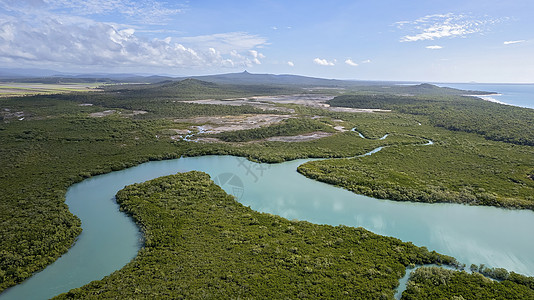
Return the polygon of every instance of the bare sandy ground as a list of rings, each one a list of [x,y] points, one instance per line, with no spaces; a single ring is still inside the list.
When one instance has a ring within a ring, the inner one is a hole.
[[[289,142],[301,142],[314,140],[326,137],[333,135],[333,133],[321,132],[311,132],[313,133],[301,134],[303,135],[289,136],[280,136],[267,138],[266,141],[270,141]]]
[[[252,98],[254,99],[273,103],[288,104],[296,104],[319,108],[339,112],[351,112],[358,113],[387,112],[391,110],[373,109],[360,109],[340,107],[332,107],[328,104],[326,102],[333,99],[336,96],[326,95],[319,95],[299,94],[294,95],[268,96],[256,97]]]
[[[188,103],[207,104],[220,105],[237,106],[248,105],[267,111],[271,110],[278,111],[293,113],[295,110],[283,107],[278,107],[274,104],[255,100],[256,99],[248,99],[239,98],[235,99],[228,99],[222,100],[210,99],[200,100],[182,101]]]
[[[314,140],[326,137],[333,135],[333,133],[319,132],[314,132],[305,134],[293,136],[285,136],[271,137],[266,139],[247,142],[245,143],[257,143],[266,141],[289,142],[301,142]],[[199,137],[194,141],[209,143],[226,143],[216,138],[208,137]]]
[[[186,136],[192,133],[192,131],[187,129],[168,129],[176,134],[169,137],[173,140],[180,140],[184,138]]]
[[[206,137],[199,137],[201,138],[197,138],[195,141],[206,143],[226,143],[216,138]]]
[[[260,101],[273,103],[288,104],[296,104],[314,107],[324,108],[329,106],[325,102],[334,98],[334,96],[328,95],[321,95],[299,94],[291,95],[267,96],[262,96],[251,98]]]
[[[187,119],[176,119],[175,122],[180,123],[185,123],[200,124],[189,127],[191,129],[171,129],[177,134],[170,137],[175,140],[183,139],[186,136],[195,132],[199,132],[207,134],[214,134],[222,132],[241,130],[263,127],[278,123],[291,117],[287,115],[255,114],[253,115],[229,116],[207,117],[198,117]],[[273,137],[262,140],[247,142],[254,143],[265,141],[298,142],[309,141],[333,135],[333,133],[319,132],[315,132],[293,136],[285,136]],[[223,141],[209,136],[197,137],[193,135],[190,139],[198,142],[215,143],[223,143]],[[340,131],[344,131],[344,126],[337,126],[336,129]]]
[[[332,99],[335,96],[325,95],[295,94],[297,95],[264,96],[254,97],[247,99],[242,98],[222,100],[208,99],[203,100],[185,101],[190,103],[205,104],[228,105],[232,106],[251,105],[266,111],[271,110],[280,110],[294,113],[293,109],[277,106],[277,104],[294,104],[301,105],[333,111],[342,112],[365,113],[384,112],[389,110],[371,109],[360,109],[336,107],[331,107],[325,102]],[[212,134],[224,132],[250,129],[268,126],[275,124],[292,117],[291,115],[261,114],[248,114],[250,115],[201,117],[173,120],[178,123],[188,123],[197,124],[199,125],[190,127],[191,132],[184,132],[176,135],[170,138],[178,139],[185,135],[200,131],[207,134]],[[311,133],[293,136],[283,136],[267,138],[263,141],[300,142],[313,140],[333,135],[333,133],[319,132],[313,132]],[[215,138],[203,136],[205,137],[191,138],[196,141],[212,143],[221,141]],[[338,124],[332,128],[340,132],[348,131],[342,124],[342,120],[335,120]]]
[[[324,95],[296,94],[294,95],[264,96],[259,96],[248,99],[238,99],[218,100],[210,99],[204,100],[184,101],[190,103],[207,104],[230,105],[234,106],[245,105],[251,105],[266,110],[274,110],[294,112],[292,109],[274,106],[274,104],[295,104],[324,109],[337,112],[367,113],[380,112],[387,112],[391,110],[371,109],[361,109],[338,107],[332,107],[325,102],[334,98],[332,95]]]
[[[250,115],[228,116],[198,117],[187,119],[176,119],[175,122],[180,123],[204,124],[202,127],[205,133],[211,134],[216,133],[239,130],[258,128],[260,127],[269,126],[273,124],[278,123],[291,117],[292,116],[286,115],[264,114],[254,114]]]
[[[139,110],[135,110],[128,112],[120,114],[125,117],[129,117],[137,115],[147,114],[148,113],[147,111]]]
[[[23,121],[26,116],[24,111],[10,111],[12,110],[8,108],[4,108],[0,110],[0,117],[5,121],[3,122],[7,122],[11,119],[17,119]]]
[[[95,118],[108,116],[113,114],[116,113],[116,110],[104,110],[106,111],[91,113],[88,115],[91,117],[95,117]]]
[[[114,110],[105,110],[105,111],[90,113],[89,116],[97,118],[98,117],[103,117],[111,115],[117,113],[124,117],[131,117],[137,115],[149,113],[147,111],[137,110],[123,112]]]

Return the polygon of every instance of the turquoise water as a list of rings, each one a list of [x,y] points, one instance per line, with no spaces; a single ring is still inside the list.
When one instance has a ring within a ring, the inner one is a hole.
[[[530,108],[534,108],[534,84],[492,84],[458,83],[455,84],[451,83],[444,83],[438,85],[465,90],[473,90],[495,92],[500,95],[491,95],[489,100],[494,100],[511,105]]]
[[[439,265],[429,264],[430,265],[425,265],[421,266],[421,265],[416,266],[413,268],[407,268],[404,277],[399,280],[399,285],[396,290],[395,297],[395,299],[401,299],[402,295],[402,293],[406,290],[408,281],[410,277],[411,274],[416,270],[421,267],[432,267],[430,266],[438,267],[450,270],[457,270],[454,268],[449,266],[443,265],[437,266]],[[466,272],[470,272],[469,268],[466,268]]]
[[[101,278],[122,267],[135,256],[140,245],[140,235],[137,228],[127,216],[118,212],[113,196],[126,185],[180,172],[198,170],[206,172],[229,193],[235,195],[239,202],[257,211],[275,214],[291,219],[305,220],[319,224],[361,226],[376,233],[395,237],[454,257],[468,266],[472,263],[505,268],[527,275],[534,276],[534,240],[530,231],[534,226],[534,211],[505,210],[489,207],[475,207],[453,204],[424,204],[378,200],[308,179],[295,171],[297,167],[308,160],[299,160],[276,164],[258,164],[234,156],[205,156],[164,161],[150,162],[124,170],[94,177],[72,186],[67,192],[67,203],[72,212],[81,218],[84,231],[74,246],[56,262],[20,285],[13,287],[0,295],[0,299],[45,299]]]

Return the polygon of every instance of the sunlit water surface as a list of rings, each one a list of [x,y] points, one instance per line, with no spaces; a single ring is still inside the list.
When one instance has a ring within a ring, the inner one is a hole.
[[[8,290],[0,295],[0,299],[46,299],[101,278],[121,268],[135,256],[141,244],[141,236],[138,229],[129,217],[119,212],[113,196],[126,185],[180,172],[195,170],[206,172],[229,193],[235,195],[239,202],[257,211],[275,214],[290,219],[306,220],[318,224],[360,226],[381,235],[392,236],[441,253],[453,256],[468,266],[472,263],[504,268],[528,275],[534,276],[534,239],[531,232],[534,227],[534,212],[452,204],[427,204],[379,200],[353,193],[346,190],[309,179],[296,172],[296,167],[309,160],[299,160],[270,165],[253,163],[245,159],[231,156],[204,156],[146,163],[132,168],[90,178],[69,188],[66,201],[71,211],[82,220],[83,232],[74,246],[56,262],[23,283]]]

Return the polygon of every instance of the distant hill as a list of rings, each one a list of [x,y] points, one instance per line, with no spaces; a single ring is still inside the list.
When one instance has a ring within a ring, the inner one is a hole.
[[[0,68],[0,78],[4,79],[5,78],[19,78],[42,77],[50,77],[55,75],[60,73],[54,70],[42,69],[33,68],[31,69],[9,68]]]
[[[142,95],[148,97],[175,97],[179,95],[179,98],[190,100],[199,98],[216,98],[214,99],[233,97],[239,97],[243,95],[247,95],[251,96],[273,94],[294,93],[301,92],[300,88],[287,86],[265,85],[260,85],[225,84],[217,83],[191,78],[180,80],[168,80],[157,83],[149,84],[134,84],[114,85],[102,87],[104,90],[109,91],[119,92],[123,94],[134,94],[137,96]]]
[[[271,74],[253,74],[246,71],[238,73],[232,73],[213,75],[177,77],[155,75],[147,76],[126,73],[120,74],[103,73],[83,74],[62,74],[58,71],[39,69],[18,69],[0,68],[0,80],[28,83],[70,83],[74,82],[91,83],[145,83],[180,82],[186,79],[192,79],[224,85],[248,85],[250,90],[258,90],[263,85],[263,89],[276,87],[280,89],[300,87],[309,88],[337,88],[374,93],[419,94],[469,94],[473,95],[480,94],[489,94],[488,92],[462,91],[449,88],[441,88],[437,86],[425,83],[419,85],[400,82],[366,81],[328,79],[286,74],[279,75]]]
[[[446,87],[440,87],[436,85],[425,83],[422,84],[406,86],[406,92],[414,94],[430,94],[453,95],[482,95],[495,94],[495,92],[481,91],[460,90],[458,89]]]
[[[154,83],[169,80],[176,79],[175,77],[152,75],[143,75],[124,73],[120,74],[112,73],[96,73],[78,74],[66,72],[62,72],[54,70],[33,68],[32,69],[12,68],[0,68],[0,80],[5,81],[27,83],[57,83],[78,82],[76,83],[105,82],[116,83],[123,82],[146,83]]]
[[[12,78],[14,77],[6,78],[1,78],[0,76],[0,81],[4,81],[20,83],[36,83],[49,84],[82,83],[93,83],[104,84],[104,83],[111,84],[115,84],[123,82],[119,80],[115,80],[108,78],[95,78],[73,77],[41,77],[19,78]]]
[[[378,82],[364,81],[354,81],[317,78],[304,76],[283,74],[284,75],[264,74],[253,74],[245,71],[240,73],[233,73],[216,75],[196,76],[190,77],[200,80],[223,84],[249,84],[280,85],[294,85],[314,87],[339,87],[341,88],[349,86],[357,86],[379,84]]]
[[[164,76],[126,76],[122,77],[114,76],[107,76],[108,78],[119,79],[124,82],[145,83],[156,83],[169,80],[176,81],[181,81],[185,79],[195,79],[203,81],[221,84],[242,85],[263,85],[286,86],[318,87],[337,88],[344,88],[351,87],[375,85],[394,84],[394,82],[360,81],[328,79],[286,74],[281,75],[267,74],[253,74],[245,71],[238,73],[232,73],[212,75],[176,77]]]
[[[247,85],[275,85],[280,86],[295,85],[311,87],[321,87],[340,88],[356,86],[362,86],[386,84],[385,82],[369,81],[359,81],[328,79],[286,74],[281,75],[267,74],[253,74],[246,71],[238,73],[198,76],[184,76],[174,77],[170,76],[150,75],[149,76],[134,74],[93,73],[85,74],[73,74],[51,70],[41,69],[26,69],[0,68],[0,79],[21,82],[39,82],[54,83],[60,80],[63,82],[71,82],[76,80],[84,82],[99,82],[108,81],[112,82],[145,83],[155,83],[169,80],[180,81],[189,78],[210,82],[222,84]],[[394,84],[390,81],[388,84]]]
[[[469,91],[446,87],[439,87],[439,86],[427,83],[421,84],[393,84],[377,86],[364,86],[356,89],[360,92],[365,92],[373,94],[390,94],[410,96],[411,95],[455,95],[459,96],[466,95],[483,95],[494,94],[494,92],[482,91]]]

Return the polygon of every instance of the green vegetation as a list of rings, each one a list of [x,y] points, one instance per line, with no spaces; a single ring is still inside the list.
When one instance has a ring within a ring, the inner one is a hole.
[[[379,84],[375,85],[354,87],[350,88],[350,92],[363,93],[369,95],[384,94],[382,93],[401,95],[429,95],[436,96],[453,95],[460,96],[468,94],[469,95],[483,95],[494,94],[494,92],[482,91],[468,91],[445,87],[441,87],[426,83],[415,85],[387,85]]]
[[[400,147],[388,147],[373,155],[359,158],[309,162],[299,167],[298,171],[307,177],[335,185],[341,186],[356,193],[363,194],[378,198],[402,201],[434,202],[448,202],[534,209],[534,181],[527,176],[534,170],[534,148],[527,146],[521,146],[498,142],[489,141],[472,134],[453,132],[419,125],[422,134],[435,141],[435,145],[421,146],[408,145]]]
[[[166,81],[149,85],[145,84],[111,85],[103,87],[106,91],[140,97],[149,98],[153,97],[160,98],[175,98],[179,100],[219,99],[238,97],[238,98],[251,96],[283,94],[299,92],[301,90],[296,88],[261,85],[224,85],[193,79],[186,79],[179,81]]]
[[[131,117],[137,119],[187,118],[197,116],[217,116],[247,114],[280,113],[276,111],[265,111],[247,105],[241,106],[207,105],[183,102],[174,98],[143,98],[145,97],[126,94],[115,95],[111,93],[97,93],[70,94],[65,95],[35,96],[44,101],[52,101],[50,102],[63,101],[72,105],[91,104],[100,108],[100,111],[112,109],[116,109],[123,110],[127,113],[133,111],[145,111],[149,113],[145,114],[139,114]],[[26,100],[32,103],[30,105],[40,101],[29,96]],[[12,100],[15,108],[22,102]]]
[[[52,262],[67,250],[81,231],[79,220],[69,212],[64,200],[66,189],[72,184],[92,175],[110,172],[146,161],[151,157],[156,158],[160,155],[177,150],[167,141],[160,141],[154,137],[164,124],[160,121],[135,121],[119,118],[87,118],[65,117],[31,121],[19,121],[0,125],[0,164],[1,168],[0,177],[0,245],[0,290],[21,281]]]
[[[509,279],[501,281],[494,281],[485,277],[478,273],[470,274],[464,271],[461,272],[443,269],[438,267],[421,267],[413,272],[410,277],[406,290],[402,295],[402,300],[421,299],[463,299],[467,300],[471,299],[475,300],[480,299],[534,299],[534,279],[512,273]]]
[[[245,130],[232,131],[211,135],[212,136],[220,139],[226,142],[244,142],[263,139],[276,136],[290,136],[313,132],[315,131],[336,132],[333,128],[319,121],[305,118],[294,119],[292,118],[271,126]]]
[[[69,212],[64,202],[64,195],[69,186],[91,176],[125,168],[150,160],[212,154],[227,154],[243,156],[255,161],[274,162],[309,157],[341,158],[357,156],[380,146],[388,146],[375,155],[363,158],[317,161],[303,166],[298,170],[308,176],[361,193],[398,200],[435,202],[446,201],[512,207],[532,208],[534,189],[534,149],[529,145],[532,119],[530,110],[503,106],[496,108],[491,104],[471,98],[461,98],[466,104],[455,104],[460,98],[450,96],[427,100],[427,104],[400,104],[389,113],[359,114],[326,111],[316,108],[288,105],[295,110],[295,119],[273,126],[234,134],[234,140],[256,139],[267,135],[305,132],[315,125],[323,131],[331,130],[330,125],[341,125],[348,129],[355,127],[367,137],[376,138],[389,134],[386,140],[363,139],[353,132],[338,133],[318,140],[295,143],[273,142],[204,144],[170,140],[174,129],[185,129],[189,124],[173,123],[173,119],[200,116],[255,114],[263,111],[250,106],[236,107],[185,103],[181,100],[236,97],[291,92],[292,88],[214,85],[190,80],[183,82],[169,82],[156,85],[127,85],[111,87],[101,92],[48,95],[0,99],[0,248],[0,291],[23,280],[55,260],[70,247],[81,230],[79,220]],[[375,279],[384,276],[373,288],[386,287],[381,292],[389,296],[401,273],[401,266],[418,261],[418,256],[402,259],[388,253],[377,262],[393,265],[391,274],[384,272],[383,265],[365,265]],[[451,122],[475,113],[474,118],[486,122],[480,125],[484,132],[469,131],[470,123],[461,125],[457,130],[436,124],[443,105],[445,112],[441,122]],[[310,239],[313,225],[301,222],[294,226],[302,229],[301,239]],[[320,227],[333,234],[345,231],[360,234],[367,232],[359,229]],[[146,273],[157,272],[162,261],[152,255],[147,262],[153,266]],[[116,109],[115,115],[92,119],[88,114]],[[313,251],[308,246],[299,246],[296,255],[313,257]],[[394,240],[368,234],[384,245]],[[499,132],[508,143],[488,139]],[[375,256],[372,244],[367,244],[366,255]],[[262,218],[277,219],[281,224],[287,221],[271,216],[259,215],[258,220]],[[485,109],[489,109],[491,121],[481,115]],[[281,282],[298,284],[289,278],[281,277]],[[422,146],[427,139],[433,140],[436,145]],[[143,110],[149,113],[133,115],[133,110]],[[339,278],[335,277],[329,284],[334,286]],[[236,259],[231,267],[241,267]],[[323,116],[317,120],[306,120],[315,116]],[[229,291],[238,285],[234,282]]]
[[[287,220],[280,217],[256,212],[240,204],[212,182],[207,174],[196,171],[158,178],[145,183],[128,186],[117,194],[117,200],[123,210],[134,218],[143,230],[146,238],[145,245],[136,258],[122,269],[100,280],[62,295],[58,299],[78,299],[95,297],[100,299],[159,298],[179,299],[206,298],[258,298],[267,299],[306,298],[391,299],[407,265],[433,262],[455,264],[454,259],[431,252],[394,238],[382,237],[364,229],[341,226],[335,227]]]
[[[27,96],[21,97],[0,99],[0,123],[18,122],[17,117],[23,117],[27,120],[40,120],[52,117],[58,117],[70,115],[88,115],[86,114],[105,110],[101,107],[89,106],[80,106],[75,102],[69,100],[60,95],[40,95],[36,96]]]
[[[367,136],[376,137],[390,130],[402,130],[405,134],[411,133],[433,140],[435,145],[425,147],[415,146],[389,147],[370,157],[340,160],[318,161],[308,163],[299,167],[299,172],[308,177],[328,183],[341,186],[355,192],[379,198],[403,201],[438,202],[448,202],[534,209],[534,181],[530,178],[534,171],[534,150],[531,146],[523,146],[486,140],[494,136],[486,133],[483,140],[476,135],[441,129],[439,124],[434,128],[423,125],[417,127],[414,132],[412,127],[388,128],[387,123],[375,121],[357,125],[358,130]],[[460,99],[450,98],[416,98],[409,96],[385,95],[353,95],[337,97],[330,102],[337,105],[364,108],[381,108],[397,110],[412,114],[419,122],[434,124],[443,120],[449,122],[469,114],[474,114],[472,124],[487,121],[485,125],[479,124],[480,128],[487,128],[488,132],[495,127],[495,122],[499,122],[499,130],[517,138],[512,141],[521,141],[520,136],[534,134],[530,129],[534,118],[534,110],[504,106],[472,98],[464,97]],[[454,114],[445,113],[446,109],[459,111]],[[534,139],[526,139],[524,144],[529,145]],[[469,131],[466,124],[463,131]],[[492,109],[487,113],[482,109]],[[490,116],[478,117],[486,113]]]
[[[421,139],[400,135],[386,141],[369,141],[358,138],[352,133],[337,135],[315,141],[295,144],[278,142],[259,143],[237,147],[227,144],[222,145],[190,143],[171,140],[166,132],[181,125],[166,119],[144,119],[126,118],[116,114],[100,118],[90,118],[87,114],[113,108],[112,103],[128,103],[126,99],[116,99],[108,93],[87,93],[83,94],[54,95],[0,99],[0,111],[24,112],[25,120],[21,121],[6,116],[0,124],[0,237],[0,291],[27,278],[32,274],[54,261],[69,248],[81,230],[79,220],[69,212],[64,200],[66,189],[71,185],[93,175],[102,174],[136,165],[149,160],[176,158],[184,155],[230,154],[243,156],[255,160],[274,162],[306,157],[335,157],[352,156],[364,153],[380,145],[410,143]],[[164,112],[170,118],[221,113],[220,108],[226,108],[236,114],[248,108],[221,107],[214,105],[192,105],[181,111]],[[157,106],[157,100],[147,99],[145,104]],[[82,103],[94,103],[94,106],[78,106]],[[140,97],[137,103],[144,105]]]
[[[347,95],[339,96],[329,101],[329,105],[356,108],[372,108],[389,109],[404,113],[429,117],[432,125],[455,131],[473,132],[481,135],[490,140],[501,141],[521,145],[534,146],[534,110],[498,104],[471,97],[445,96],[406,96],[391,94],[379,94],[375,95],[360,94],[356,95]]]

